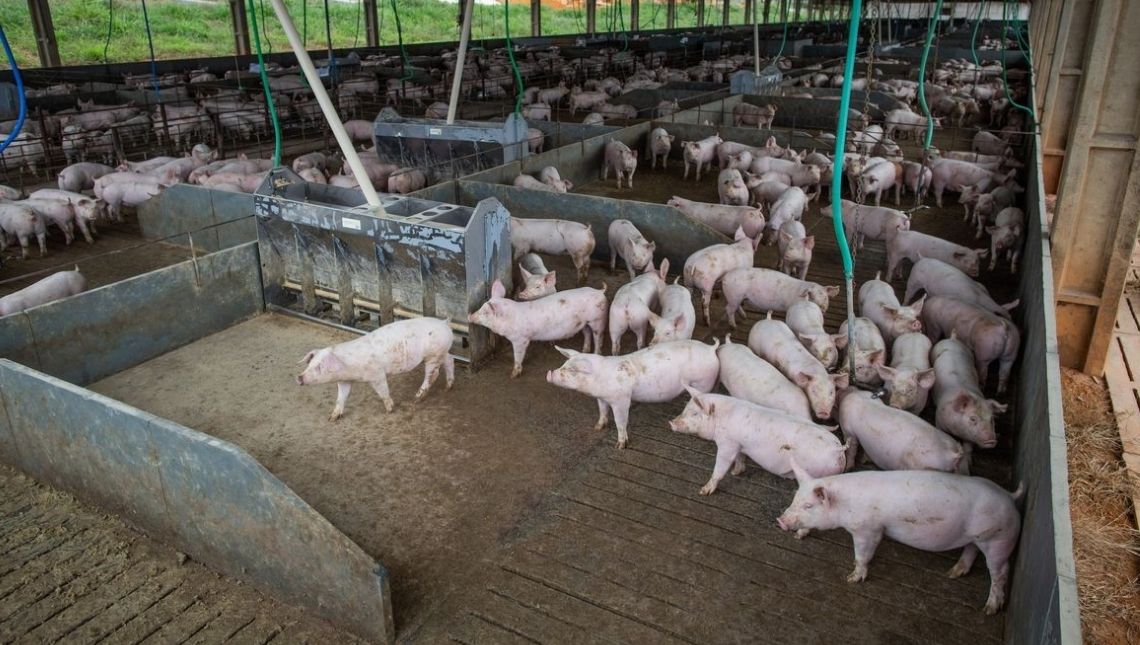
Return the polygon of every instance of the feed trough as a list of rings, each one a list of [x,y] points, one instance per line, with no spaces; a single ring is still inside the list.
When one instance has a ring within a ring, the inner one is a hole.
[[[433,168],[435,177],[454,177],[517,160],[529,154],[527,143],[527,123],[519,114],[511,114],[502,122],[456,120],[449,125],[445,120],[408,117],[401,116],[392,108],[384,108],[374,121],[374,140],[378,156],[382,160],[408,167]]]

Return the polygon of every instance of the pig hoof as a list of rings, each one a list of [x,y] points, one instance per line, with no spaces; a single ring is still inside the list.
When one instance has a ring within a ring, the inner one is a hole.
[[[800,529],[796,531],[794,538],[801,540],[808,536],[810,529]]]
[[[394,411],[394,405],[395,404],[390,401],[385,401],[384,404],[385,409],[387,413],[390,413]]]
[[[343,415],[343,413],[338,411],[333,411],[328,418],[330,422],[335,422],[339,420]]]
[[[628,444],[628,440],[618,440],[617,444],[617,448],[620,449],[624,449],[626,448]]]
[[[954,567],[952,567],[948,573],[948,578],[959,578],[965,575],[969,572],[968,568],[957,563]]]
[[[862,573],[858,571],[854,571],[847,576],[846,580],[850,583],[858,583],[864,581],[866,577],[866,573]]]
[[[510,378],[513,379],[517,378],[522,372],[522,371],[521,367],[517,367],[512,370]]]
[[[699,492],[700,496],[706,496],[710,495],[716,491],[716,484],[707,484],[701,488]]]

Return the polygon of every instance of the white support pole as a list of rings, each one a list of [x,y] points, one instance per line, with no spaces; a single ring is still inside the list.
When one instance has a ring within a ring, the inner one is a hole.
[[[758,83],[761,71],[760,58],[759,31],[758,26],[759,21],[757,7],[758,0],[753,0],[753,28],[754,62],[756,82]]]
[[[385,214],[379,197],[341,121],[314,65],[305,48],[293,22],[282,0],[271,0],[275,12],[290,43],[292,49],[334,135],[344,156],[358,183],[368,204],[380,214]]]
[[[454,71],[447,118],[447,124],[453,124],[457,110],[458,99],[461,88],[462,79],[470,34],[474,4],[474,0],[466,0],[466,6],[464,12],[461,32],[456,61],[456,66]]]

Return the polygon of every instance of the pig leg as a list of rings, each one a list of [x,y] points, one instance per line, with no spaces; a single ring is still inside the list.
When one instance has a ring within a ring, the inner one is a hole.
[[[857,454],[859,445],[858,440],[855,436],[844,433],[844,436],[847,444],[845,452],[845,465],[844,472],[850,471],[855,466],[855,458]]]
[[[1013,363],[1016,357],[1016,353],[1007,357],[1003,356],[999,361],[998,386],[998,395],[1006,393],[1007,386]]]
[[[636,170],[635,166],[631,171],[630,169],[627,179],[628,186],[631,190],[633,188],[632,179]]]
[[[375,380],[370,382],[370,384],[384,403],[386,411],[390,413],[394,410],[394,403],[390,397],[389,390],[385,374],[381,373]]]
[[[882,530],[876,529],[871,531],[852,533],[855,556],[855,568],[847,578],[848,583],[860,582],[866,579],[868,571],[868,565],[873,558],[878,545],[882,537]]]
[[[1005,588],[1007,583],[1009,571],[1009,557],[1017,541],[1000,541],[996,543],[987,543],[979,546],[985,556],[991,579],[990,592],[985,607],[985,614],[990,615],[996,614],[1001,609],[1005,602]]]
[[[1011,252],[1010,257],[1010,270],[1011,274],[1017,274],[1017,267],[1020,257],[1021,252],[1019,247],[1015,247],[1015,249]]]
[[[626,398],[621,400],[608,402],[613,412],[614,420],[618,435],[617,449],[623,449],[627,446],[629,441],[627,428],[629,415],[630,399]]]
[[[599,410],[599,417],[597,422],[594,427],[595,432],[604,430],[608,422],[608,418],[610,407],[608,403],[604,400],[599,398],[597,402]]]
[[[707,289],[702,289],[702,304],[703,312],[706,322],[706,326],[711,327],[710,307],[712,294],[712,289],[711,287]]]
[[[329,421],[336,421],[343,416],[346,401],[351,390],[352,382],[337,382],[338,389],[336,402],[333,410],[329,417]]]
[[[587,353],[590,352],[591,338],[591,328],[587,325],[582,328],[583,338],[583,353]],[[601,354],[601,349],[599,345],[597,353]]]
[[[21,248],[21,256],[25,261],[28,257],[29,240],[27,235],[19,235],[18,238]]]
[[[611,323],[611,326],[609,331],[611,340],[611,354],[617,356],[620,352],[621,338],[627,329],[622,325],[615,325]],[[639,350],[640,348],[640,341],[639,343]]]
[[[707,483],[700,489],[699,494],[706,497],[716,491],[718,483],[729,471],[734,464],[740,454],[740,446],[735,446],[729,447],[718,442],[717,447],[717,454],[713,472]]]
[[[647,324],[643,323],[633,327],[636,338],[637,349],[642,349],[645,345],[645,339],[647,332]],[[615,354],[617,353],[615,349]]]
[[[522,373],[522,366],[530,341],[529,339],[521,339],[516,341],[512,340],[512,344],[514,359],[514,364],[511,375],[511,379],[516,378]]]
[[[610,260],[609,271],[612,275],[616,270],[616,263],[617,251],[615,245],[610,244]],[[627,264],[628,267],[628,261]]]
[[[978,383],[980,388],[985,389],[989,371],[990,359],[983,359],[975,356],[975,365],[978,376]]]
[[[666,152],[661,155],[662,161],[662,169],[667,169],[667,161],[669,153],[667,152]]]
[[[978,548],[973,542],[964,547],[959,559],[948,573],[949,578],[959,578],[969,573],[978,553]]]
[[[88,244],[93,244],[93,238],[91,232],[88,227],[86,223],[83,219],[77,219],[76,223],[80,231],[83,235],[85,239]]]
[[[740,302],[734,302],[731,300],[727,300],[726,305],[726,315],[730,328],[735,329],[736,327],[736,322],[735,317],[737,309],[740,308]]]
[[[449,354],[445,354],[443,362],[447,390],[451,389],[454,383],[454,358]]]
[[[608,161],[603,160],[603,172],[602,181],[608,181],[609,165]],[[620,179],[620,172],[619,177]]]
[[[731,472],[732,476],[738,476],[744,473],[746,469],[745,459],[743,453],[739,453],[736,458],[733,465]]]
[[[622,185],[623,171],[619,168],[615,168],[615,171],[617,183],[617,188],[620,189]]]
[[[578,284],[584,285],[588,277],[589,267],[589,257],[587,255],[580,257],[573,257],[572,259],[577,271]]]
[[[684,172],[683,179],[687,179],[689,172],[689,167],[690,163],[687,158],[686,160],[685,158],[684,164],[685,170]]]
[[[41,258],[46,255],[46,232],[38,232],[36,236],[40,252],[39,254]]]
[[[428,392],[438,377],[442,364],[442,360],[432,360],[425,361],[425,375],[422,383],[414,398],[414,402],[420,402],[427,396]]]

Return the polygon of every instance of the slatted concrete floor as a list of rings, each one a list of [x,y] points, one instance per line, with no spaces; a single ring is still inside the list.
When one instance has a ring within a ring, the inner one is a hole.
[[[302,617],[297,610],[271,601],[253,589],[216,574],[192,561],[181,562],[178,554],[125,527],[118,520],[100,514],[9,469],[0,467],[0,643],[285,643],[333,643],[356,642],[350,637],[315,619]]]
[[[1126,291],[1118,309],[1113,338],[1110,345],[1105,367],[1105,375],[1122,442],[1124,460],[1132,476],[1136,493],[1133,498],[1133,508],[1140,508],[1140,242],[1134,248]]]

